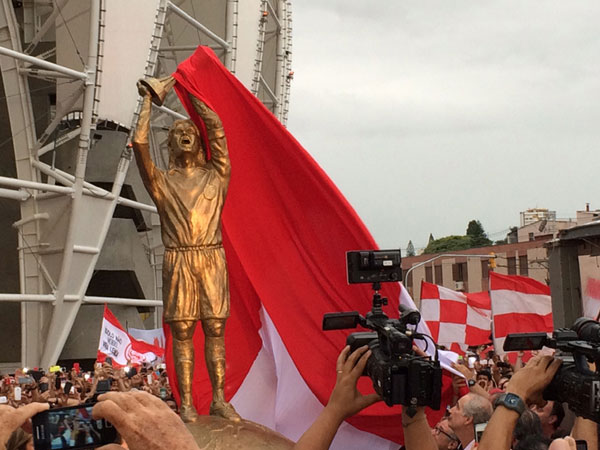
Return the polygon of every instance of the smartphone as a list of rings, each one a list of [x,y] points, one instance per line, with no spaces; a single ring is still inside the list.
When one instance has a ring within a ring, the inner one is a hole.
[[[71,393],[72,387],[73,386],[71,382],[66,382],[64,387],[63,388],[63,392],[68,395]]]
[[[474,425],[475,433],[475,442],[480,442],[482,436],[484,431],[487,426],[488,422],[483,422],[485,423],[479,423]]]
[[[576,450],[588,450],[587,441],[585,440],[576,440]]]
[[[112,361],[113,363],[112,357],[106,357],[105,360],[106,363],[112,365]]]
[[[49,387],[49,384],[46,382],[39,384],[39,389],[41,393],[48,391]]]
[[[8,402],[8,400],[6,396],[0,396],[0,404],[7,404]]]
[[[111,390],[111,381],[109,380],[99,380],[97,385],[96,392],[99,394],[103,393],[108,392]]]
[[[96,420],[92,418],[92,409],[95,404],[91,403],[72,407],[61,408],[45,411],[34,416],[32,421],[33,427],[34,446],[35,450],[46,450],[96,448],[110,443],[114,443],[117,437],[117,431],[109,422],[103,419]]]
[[[22,399],[22,394],[21,387],[18,386],[14,388],[14,397],[15,401],[21,401]]]
[[[44,371],[34,370],[33,371],[29,371],[28,374],[32,376],[35,381],[35,382],[39,382],[39,381],[44,375]]]
[[[19,377],[18,382],[20,384],[26,385],[33,384],[34,381],[33,378],[27,376],[25,377]]]

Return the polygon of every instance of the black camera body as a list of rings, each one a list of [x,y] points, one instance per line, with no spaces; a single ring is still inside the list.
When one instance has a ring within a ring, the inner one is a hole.
[[[521,350],[533,350],[540,349],[544,346],[558,350],[557,357],[562,359],[563,363],[546,389],[543,394],[544,399],[562,402],[566,402],[571,410],[577,415],[600,423],[600,323],[591,319],[581,317],[576,320],[571,329],[563,328],[553,331],[551,339],[544,333],[531,333],[509,334],[506,339],[504,345],[504,351]],[[596,372],[590,370],[587,364],[588,360],[596,363]]]
[[[392,320],[382,311],[382,306],[387,304],[387,299],[381,297],[378,291],[380,287],[379,282],[374,282],[373,308],[364,317],[357,312],[327,313],[323,319],[323,330],[330,330],[355,328],[359,325],[374,331],[351,333],[347,338],[347,343],[353,351],[367,344],[372,352],[367,362],[363,375],[370,377],[375,390],[389,407],[398,404],[409,407],[407,411],[409,415],[414,414],[417,406],[428,406],[434,409],[440,409],[441,396],[442,374],[439,362],[415,355],[412,347],[414,339],[422,339],[426,337],[407,327],[412,324],[415,328],[420,320],[420,312],[400,306],[401,318]],[[368,252],[350,252],[359,254],[376,253],[369,258],[373,261],[378,261],[378,250]],[[357,268],[348,266],[348,270],[355,270]],[[389,250],[385,252],[387,257],[391,254]],[[398,256],[392,260],[399,261],[399,250]],[[373,279],[371,274],[369,282]]]

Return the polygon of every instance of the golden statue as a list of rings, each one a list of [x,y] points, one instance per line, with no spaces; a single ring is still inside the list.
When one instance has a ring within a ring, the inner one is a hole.
[[[230,164],[225,136],[220,118],[205,103],[190,95],[193,106],[206,126],[211,157],[208,162],[199,130],[191,120],[176,120],[170,128],[168,137],[169,167],[165,172],[154,165],[149,152],[149,120],[153,101],[160,105],[176,81],[172,76],[161,79],[150,79],[138,81],[138,89],[143,101],[132,144],[142,180],[158,209],[165,252],[163,264],[163,291],[164,319],[170,326],[173,337],[173,352],[181,402],[180,413],[183,422],[194,422],[199,419],[192,400],[192,387],[194,367],[194,352],[193,337],[197,322],[201,321],[205,339],[205,359],[213,394],[209,414],[237,421],[241,419],[231,404],[227,403],[224,396],[225,372],[225,345],[224,338],[225,322],[229,315],[229,291],[226,261],[222,243],[221,216],[230,177]]]

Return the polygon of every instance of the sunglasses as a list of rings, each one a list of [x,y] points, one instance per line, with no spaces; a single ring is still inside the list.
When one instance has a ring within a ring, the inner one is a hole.
[[[444,435],[450,440],[456,442],[458,442],[458,439],[452,436],[448,433],[444,431],[438,426],[437,426],[433,428],[433,429],[436,434],[440,434],[440,433]]]

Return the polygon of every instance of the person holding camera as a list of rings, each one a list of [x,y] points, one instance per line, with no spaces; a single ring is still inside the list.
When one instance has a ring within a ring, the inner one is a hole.
[[[507,385],[506,393],[498,398],[496,402],[496,408],[478,446],[478,450],[507,450],[511,448],[513,431],[518,419],[528,405],[537,405],[543,407],[546,403],[542,396],[544,389],[549,385],[562,363],[562,360],[546,355],[536,355],[523,368],[516,372]],[[597,433],[597,423],[577,416],[571,435],[571,439],[564,440],[560,439],[551,445],[551,449],[569,448],[573,439],[581,439],[586,441],[590,450],[598,448]]]
[[[329,399],[328,403],[314,423],[301,437],[294,447],[294,450],[324,450],[329,448],[339,427],[345,419],[357,413],[363,409],[381,400],[380,396],[375,393],[364,395],[357,390],[357,383],[364,370],[371,353],[367,346],[360,347],[350,355],[350,346],[346,346],[339,355],[336,365],[337,376],[335,386]],[[403,410],[402,417],[406,449],[413,450],[439,450],[435,440],[425,416],[424,407],[417,407],[415,416],[409,417]]]

